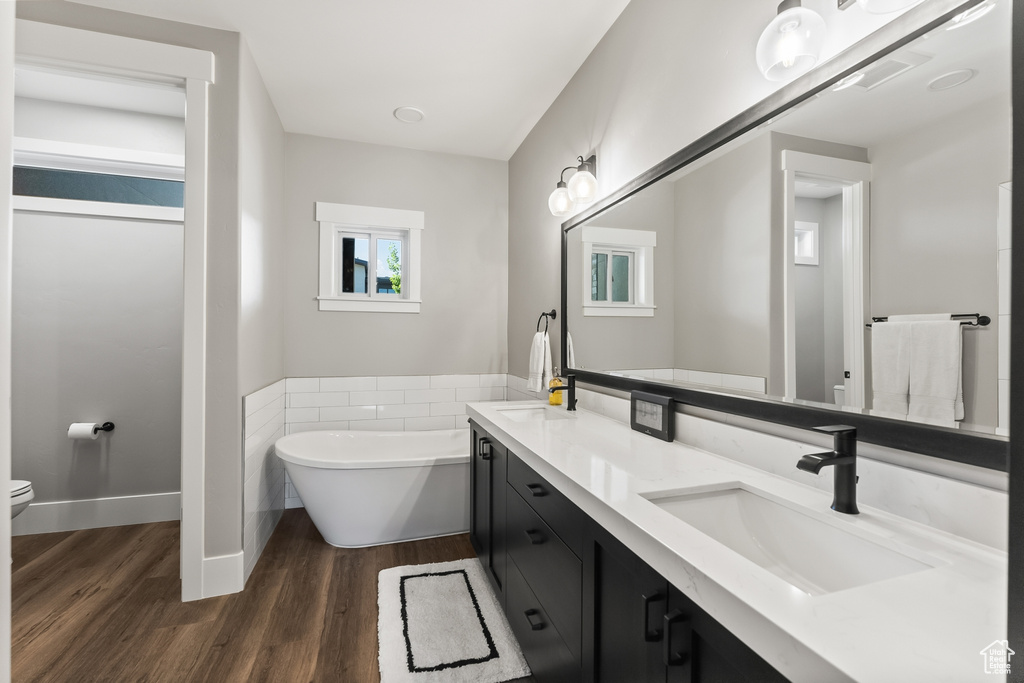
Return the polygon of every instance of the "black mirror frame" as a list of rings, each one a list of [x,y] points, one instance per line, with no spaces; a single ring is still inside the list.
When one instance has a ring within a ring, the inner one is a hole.
[[[881,57],[905,45],[983,0],[931,0],[905,13],[834,58],[796,80],[674,154],[562,224],[561,269],[561,359],[567,359],[567,250],[568,232],[625,201],[647,187],[765,123]],[[860,441],[1004,472],[1009,470],[1010,440],[1004,437],[981,436],[956,430],[784,402],[779,400],[717,393],[568,367],[581,383],[628,392],[637,390],[671,396],[677,403],[799,428],[810,428],[835,421],[840,414],[843,422],[856,428]],[[1024,105],[1018,107],[1019,100],[1024,100],[1024,66],[1017,68],[1024,41],[1022,33],[1024,0],[1013,0],[1013,75],[1012,79],[1013,133],[1024,126]],[[1024,304],[1024,277],[1012,279],[1011,358],[1024,357],[1024,310],[1017,309]],[[1022,206],[1019,192],[1013,198],[1012,228],[1014,244],[1024,244],[1024,221],[1020,220]],[[1017,147],[1013,152],[1013,182],[1024,167]],[[1011,403],[1015,403],[1024,388],[1011,383]],[[1017,267],[1024,254],[1014,254],[1014,273],[1024,272]],[[1011,417],[1011,433],[1018,428],[1024,433],[1024,426]]]

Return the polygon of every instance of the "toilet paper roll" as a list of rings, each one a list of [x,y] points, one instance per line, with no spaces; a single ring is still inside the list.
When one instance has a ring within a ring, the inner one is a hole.
[[[94,440],[98,438],[97,423],[73,423],[69,426],[68,433],[68,439],[89,439]]]

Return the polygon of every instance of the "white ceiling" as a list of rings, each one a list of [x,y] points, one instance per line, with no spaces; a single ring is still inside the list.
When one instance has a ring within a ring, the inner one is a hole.
[[[478,0],[143,0],[77,0],[86,4],[243,33],[286,131],[381,144],[506,160],[510,157],[622,11],[629,0],[517,0],[513,3]],[[409,105],[423,110],[427,118],[419,124],[402,123],[392,116],[394,108]]]

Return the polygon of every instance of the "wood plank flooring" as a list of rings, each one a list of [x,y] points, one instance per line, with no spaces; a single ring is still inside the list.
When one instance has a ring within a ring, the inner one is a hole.
[[[466,535],[359,549],[337,549],[325,543],[302,508],[286,511],[242,593],[187,603],[180,602],[178,522],[172,522],[12,538],[12,678],[16,683],[41,681],[54,682],[116,681],[221,682],[248,681],[285,682],[378,683],[376,579],[378,571],[392,566],[448,561],[475,556]]]

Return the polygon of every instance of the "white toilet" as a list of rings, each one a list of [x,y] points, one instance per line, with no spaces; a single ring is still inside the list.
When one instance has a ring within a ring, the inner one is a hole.
[[[840,406],[845,406],[845,385],[840,384],[838,385],[834,385],[834,399],[835,405]]]
[[[30,481],[20,480],[11,480],[11,515],[12,519],[17,516],[26,509],[34,498],[34,492]]]

